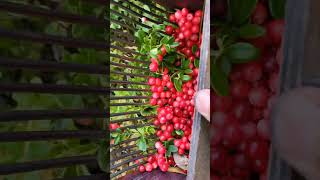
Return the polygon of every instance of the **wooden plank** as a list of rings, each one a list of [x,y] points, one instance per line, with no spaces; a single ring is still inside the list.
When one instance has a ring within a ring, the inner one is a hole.
[[[320,16],[320,12],[318,9],[320,6],[320,1],[314,0],[307,0],[303,1],[299,0],[287,1],[286,14],[286,22],[283,49],[283,63],[281,69],[281,81],[280,92],[281,94],[286,92],[293,88],[307,85],[320,86],[319,80],[320,76],[319,66],[320,52],[318,48],[320,44],[320,21],[318,20]],[[272,148],[271,157],[269,165],[269,180],[280,180],[303,179],[284,161],[277,155],[276,149]],[[271,125],[274,126],[273,117],[273,112],[271,115]],[[273,138],[272,142],[275,142]]]
[[[197,112],[196,113],[195,118],[193,124],[192,131],[192,135],[190,155],[190,159],[189,163],[187,180],[210,180],[210,150],[209,127],[209,122]],[[198,90],[205,89],[210,89],[210,0],[205,0],[205,9],[203,33],[203,40],[201,50],[200,64],[198,82]]]

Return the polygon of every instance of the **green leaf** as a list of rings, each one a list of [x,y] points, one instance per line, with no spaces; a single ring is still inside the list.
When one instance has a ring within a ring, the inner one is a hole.
[[[180,136],[183,136],[184,134],[185,133],[181,130],[175,130],[175,133]]]
[[[139,149],[139,150],[144,151],[148,150],[147,149],[147,145],[146,140],[144,137],[140,137],[141,138],[137,141],[137,145]]]
[[[186,82],[190,80],[192,78],[188,75],[183,75],[182,80]]]
[[[223,71],[226,76],[228,76],[231,71],[232,65],[229,60],[226,56],[223,56],[220,62],[220,66],[222,71]]]
[[[163,57],[163,61],[167,63],[173,64],[177,58],[177,54],[169,54],[171,55],[167,55]]]
[[[171,49],[170,45],[167,44],[164,46],[167,52],[170,52],[171,50]]]
[[[172,48],[173,48],[177,47],[181,44],[177,42],[173,42],[170,46]]]
[[[184,69],[188,69],[189,68],[190,60],[184,59],[182,59],[181,62],[181,68]]]
[[[272,17],[276,19],[280,19],[284,18],[285,14],[285,8],[286,0],[269,0],[269,6]]]
[[[169,37],[168,36],[164,36],[161,40],[160,43],[163,44],[167,44],[169,40]]]
[[[177,91],[181,92],[182,88],[182,80],[180,79],[174,79],[174,85]]]
[[[108,159],[109,161],[109,156],[108,151],[109,153],[107,141],[101,141],[101,143],[98,149],[97,155],[97,159],[100,169],[104,171],[105,172],[107,172],[109,168],[109,164]]]
[[[229,6],[230,6],[232,22],[237,25],[240,25],[246,22],[254,10],[256,6],[257,0],[229,0]]]
[[[154,58],[157,58],[157,56],[159,53],[159,52],[158,48],[154,48],[150,50],[150,56]]]
[[[183,72],[186,74],[190,74],[194,72],[190,69],[188,69]]]
[[[229,84],[228,79],[224,72],[211,60],[211,69],[210,74],[211,86],[213,87],[217,94],[222,95],[220,96],[225,96],[229,95]]]
[[[248,25],[245,25],[239,28],[238,33],[239,37],[245,39],[256,38],[262,36],[266,33],[266,30],[262,27],[258,25],[250,24],[246,24]]]
[[[197,45],[193,45],[192,48],[192,53],[195,54],[198,49],[198,46]]]
[[[234,63],[246,63],[253,60],[257,59],[259,57],[260,53],[259,49],[254,47],[254,46],[249,43],[246,43],[240,42],[235,44],[234,44],[227,48],[225,54],[229,57],[231,62]]]
[[[194,62],[194,66],[197,68],[199,68],[199,66],[200,60],[197,58],[195,58]]]
[[[119,135],[115,138],[114,143],[115,145],[119,144],[121,141],[121,136]]]
[[[172,145],[171,144],[168,148],[168,152],[169,151],[173,153],[177,152],[178,150],[178,148],[176,146]]]

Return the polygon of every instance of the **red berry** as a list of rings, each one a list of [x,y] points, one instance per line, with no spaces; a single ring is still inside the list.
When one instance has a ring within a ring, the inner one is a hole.
[[[233,120],[231,116],[229,114],[222,112],[214,112],[212,115],[212,125],[216,128],[221,128],[223,127]]]
[[[194,25],[194,27],[193,25],[191,29],[192,33],[199,33],[200,29],[199,27]]]
[[[172,26],[168,25],[167,27],[166,25],[165,32],[169,35],[171,35],[172,34],[174,30]]]
[[[255,124],[256,123],[248,122],[246,123],[241,125],[241,130],[244,138],[247,139],[252,139],[256,137],[257,133],[257,128]]]
[[[237,119],[241,122],[244,122],[250,120],[251,118],[252,113],[251,112],[250,104],[245,101],[241,102],[238,102],[234,103],[233,108],[232,106],[231,112],[234,116]]]
[[[252,105],[256,107],[260,107],[262,108],[267,106],[268,100],[268,90],[266,88],[262,87],[258,87],[256,88],[252,88],[250,91],[248,97],[249,95],[249,100]]]
[[[259,137],[265,140],[270,140],[270,137],[271,135],[269,122],[266,120],[260,120],[257,125],[257,132]]]
[[[263,141],[254,141],[250,143],[249,142],[248,150],[248,154],[250,158],[255,159],[266,159],[268,158],[269,148],[269,144],[267,142]]]
[[[201,21],[201,18],[199,17],[194,17],[192,21],[193,24],[195,25],[199,25]]]
[[[179,11],[176,11],[174,15],[175,15],[176,20],[180,20],[182,16],[182,15],[181,11],[177,10]]]
[[[153,167],[151,163],[147,163],[145,166],[145,170],[148,172],[151,172],[153,169]]]
[[[242,99],[247,97],[250,89],[250,85],[247,82],[243,81],[239,80],[241,81],[233,81],[231,84],[231,95],[237,98]]]
[[[164,148],[163,146],[159,148],[158,151],[159,154],[165,154],[166,152],[165,146]]]
[[[245,64],[243,67],[243,76],[245,80],[250,82],[254,82],[258,80],[262,77],[262,65],[258,62],[250,62],[252,63]]]
[[[169,21],[174,23],[175,21],[176,23],[176,19],[175,14],[171,14],[169,17]]]
[[[262,24],[267,20],[268,16],[268,10],[267,8],[263,3],[259,2],[256,5],[256,7],[251,17],[252,21],[254,24],[258,24],[260,25]]]
[[[277,19],[279,20],[274,20],[268,23],[267,28],[267,34],[269,38],[270,38],[273,45],[279,47],[281,43],[284,30],[284,27],[285,23],[283,19]]]
[[[152,72],[156,72],[158,69],[158,64],[154,62],[152,62],[149,67],[149,70]]]
[[[194,14],[190,13],[186,15],[188,16],[185,18],[189,21],[192,21],[194,16],[192,15]]]
[[[146,168],[145,170],[145,166],[141,165],[139,167],[139,172],[142,172],[140,173],[145,172]]]
[[[159,141],[158,140],[155,144],[156,149],[158,149],[163,146],[161,142]]]
[[[187,15],[189,12],[187,8],[183,8],[181,11],[182,16],[187,16]]]
[[[226,126],[224,130],[224,137],[223,135],[226,144],[229,145],[235,145],[240,143],[243,138],[242,132],[241,131],[240,126],[239,124],[234,122],[235,123],[231,123]]]
[[[232,98],[229,96],[220,96],[216,95],[218,96],[213,96],[212,101],[213,104],[212,107],[214,111],[218,111],[225,112],[229,111],[232,106]]]
[[[161,171],[166,172],[168,171],[169,167],[170,166],[166,163],[162,164],[162,166],[160,166]]]
[[[196,18],[197,17],[201,17],[202,15],[202,10],[197,10],[195,13]]]

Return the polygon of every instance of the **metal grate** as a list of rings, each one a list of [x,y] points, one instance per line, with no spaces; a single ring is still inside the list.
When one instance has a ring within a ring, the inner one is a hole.
[[[151,125],[154,118],[153,116],[143,116],[140,112],[141,106],[149,104],[149,99],[151,95],[147,82],[148,77],[152,77],[154,75],[148,71],[149,60],[143,55],[136,51],[135,39],[133,35],[135,31],[141,28],[151,28],[150,26],[141,22],[141,17],[147,17],[149,22],[156,24],[170,23],[167,19],[168,15],[173,12],[173,8],[179,8],[179,1],[165,1],[119,0],[110,0],[110,22],[118,25],[118,27],[111,27],[110,32],[111,33],[110,40],[110,65],[111,101],[110,105],[111,109],[110,119],[110,123],[120,123],[120,129],[133,129],[147,125]],[[133,138],[122,141],[118,145],[110,144],[110,163],[111,179],[119,179],[139,167],[133,161],[143,158],[155,153],[155,148],[150,148],[145,155],[138,149],[136,145],[138,138]],[[202,138],[201,142],[190,145],[194,148],[193,157],[191,161],[191,172],[196,174],[195,170],[200,170],[193,167],[200,164],[199,153],[206,153],[199,146],[208,150],[206,138]],[[200,68],[202,71],[199,76],[205,76],[209,73],[207,65],[209,54],[209,41],[204,40],[201,54],[201,59],[204,63]],[[194,126],[197,130],[193,130],[193,139],[197,139],[201,136],[205,136],[205,127],[208,124],[202,124],[200,115],[197,115],[194,122]],[[206,28],[203,36],[209,37],[210,29],[209,30],[210,1],[206,1]],[[190,9],[201,9],[204,5],[204,1],[183,1],[188,3]],[[200,82],[199,88],[209,88],[208,82]],[[143,8],[144,4],[149,6],[150,10]],[[126,92],[133,92],[135,95],[127,95]],[[191,180],[198,176],[190,175]],[[185,7],[186,4],[180,4],[180,7]],[[201,170],[209,172],[209,168]],[[151,136],[150,140],[157,137]],[[207,173],[203,173],[203,178],[206,174]],[[203,165],[207,162],[201,162]],[[208,152],[205,157],[209,156]]]
[[[109,72],[107,60],[100,63],[81,63],[76,60],[74,63],[64,62],[56,58],[53,60],[42,56],[38,59],[34,59],[26,57],[16,57],[7,55],[0,55],[0,69],[12,73],[18,73],[23,71],[40,74],[39,75],[61,73],[65,75],[76,74],[81,74],[85,76],[101,76],[104,81],[105,86],[100,85],[95,86],[88,84],[81,84],[50,82],[37,82],[31,83],[27,81],[21,82],[14,80],[0,82],[0,95],[17,94],[53,95],[47,97],[66,96],[70,97],[79,96],[98,97],[105,98],[107,103],[107,97],[110,92],[107,86],[109,84],[106,76]],[[48,143],[53,141],[66,140],[75,140],[79,143],[84,141],[97,142],[106,138],[106,116],[108,111],[107,107],[92,105],[86,107],[60,108],[25,108],[2,110],[0,112],[0,123],[20,123],[49,120],[54,121],[68,121],[75,118],[96,118],[101,120],[105,124],[101,128],[72,130],[56,129],[39,130],[35,129],[28,131],[12,131],[0,132],[0,143],[26,142],[41,141]],[[1,0],[0,5],[0,13],[7,13],[7,14],[37,21],[56,22],[61,22],[68,27],[79,26],[88,26],[94,30],[98,30],[103,31],[107,24],[105,17],[105,10],[101,11],[100,16],[94,15],[86,15],[70,12],[60,7],[60,1],[46,1],[46,6],[37,4],[33,1],[34,4]],[[108,41],[103,38],[75,37],[66,32],[66,35],[54,34],[27,30],[23,28],[17,29],[11,29],[7,27],[0,27],[0,41],[5,42],[15,42],[25,46],[30,44],[52,49],[59,49],[59,52],[76,52],[86,49],[96,51],[106,52],[108,45]],[[0,164],[0,174],[4,177],[15,174],[57,168],[61,168],[78,165],[86,165],[94,167],[98,167],[96,152],[90,154],[59,157],[59,158]],[[108,175],[100,170],[96,170],[89,175],[65,178],[66,179],[107,179]],[[79,3],[85,3],[91,6],[96,6],[107,7],[108,0],[79,0]]]

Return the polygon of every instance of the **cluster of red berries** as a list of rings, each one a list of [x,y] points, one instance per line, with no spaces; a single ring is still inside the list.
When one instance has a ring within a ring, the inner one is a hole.
[[[193,62],[195,58],[199,58],[200,57],[200,53],[201,37],[202,37],[200,32],[201,24],[201,19],[203,14],[201,10],[196,11],[194,14],[189,12],[190,11],[186,8],[181,9],[183,10],[178,10],[173,14],[169,16],[169,18],[170,22],[178,24],[179,28],[174,28],[174,27],[170,25],[166,26],[166,33],[174,36],[176,42],[179,42],[180,44],[178,51],[184,54]],[[192,48],[195,44],[198,47],[196,52],[192,53]]]
[[[153,170],[158,168],[159,167],[161,171],[165,172],[168,171],[169,167],[175,165],[174,159],[172,157],[166,158],[165,157],[163,154],[157,154],[155,155],[149,156],[147,159],[147,163],[143,164],[143,161],[140,159],[135,161],[135,164],[139,165],[138,169],[140,173],[141,172],[146,172],[144,171],[150,172]],[[158,145],[159,147],[161,145],[160,149],[161,148],[165,150],[161,143]],[[157,143],[156,145],[157,146]]]
[[[157,106],[157,117],[153,123],[158,129],[156,133],[160,140],[154,144],[158,152],[148,158],[148,163],[139,166],[139,172],[150,171],[159,167],[163,172],[168,171],[169,166],[174,166],[175,164],[172,157],[167,158],[165,155],[167,150],[163,143],[166,141],[173,141],[174,146],[176,146],[178,150],[178,154],[183,155],[188,154],[190,147],[190,143],[192,130],[192,126],[194,114],[194,97],[197,87],[198,68],[194,67],[194,59],[200,57],[200,49],[201,43],[200,26],[202,14],[201,10],[196,11],[194,14],[189,13],[188,9],[184,8],[181,10],[176,11],[176,13],[169,16],[169,20],[173,23],[177,23],[180,27],[178,28],[168,25],[165,30],[168,35],[172,35],[177,43],[178,41],[180,44],[177,48],[177,52],[184,54],[190,61],[189,67],[192,71],[192,73],[188,75],[192,78],[190,80],[182,84],[181,91],[177,91],[172,81],[167,67],[164,67],[160,73],[162,74],[160,78],[156,78],[152,77],[147,80],[152,93],[152,97],[150,100],[150,105]],[[163,61],[163,57],[167,55],[165,47],[162,47],[159,55],[155,58],[151,58],[151,63],[149,67],[150,71],[155,72],[159,72],[159,64]],[[180,66],[182,62],[178,59],[175,60],[175,66]],[[191,51],[195,44],[197,48],[196,52]],[[174,132],[179,130],[179,133]]]
[[[267,33],[262,37],[249,41],[261,50],[262,54],[260,58],[250,63],[233,66],[233,68],[229,78],[230,82],[230,96],[226,97],[219,96],[215,94],[213,98],[212,111],[212,128],[214,128],[214,132],[211,137],[211,180],[230,179],[245,180],[255,175],[260,175],[260,180],[265,180],[269,157],[270,140],[269,115],[272,102],[277,94],[278,82],[280,66],[280,49],[284,24],[284,20],[274,20],[270,19],[268,9],[264,2],[258,2],[255,10],[251,16],[251,22],[265,27]]]

